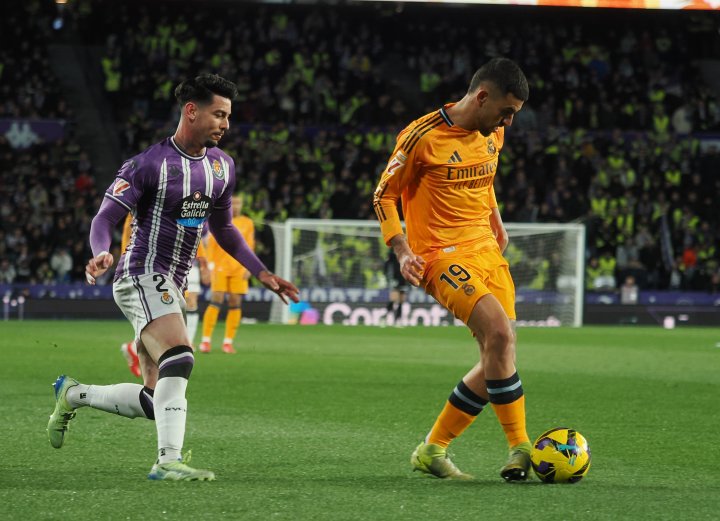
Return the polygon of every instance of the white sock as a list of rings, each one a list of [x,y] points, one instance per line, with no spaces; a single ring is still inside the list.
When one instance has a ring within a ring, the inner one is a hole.
[[[225,337],[223,341],[224,344],[228,344],[232,345],[233,344],[233,340],[234,339]]]
[[[186,315],[186,319],[188,335],[192,345],[193,344],[196,333],[199,320],[199,314],[197,310],[193,311],[188,311]]]
[[[180,459],[184,439],[187,408],[187,401],[185,397],[188,380],[182,377],[174,376],[158,379],[154,395],[154,404],[155,418],[158,435],[158,461],[162,464]]]
[[[140,393],[144,387],[140,384],[126,383],[105,386],[80,384],[69,389],[66,395],[67,401],[71,407],[76,408],[87,406],[107,412],[117,414],[129,418],[146,417],[140,402]]]

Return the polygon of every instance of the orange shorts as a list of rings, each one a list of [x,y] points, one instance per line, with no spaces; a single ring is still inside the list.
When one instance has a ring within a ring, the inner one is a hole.
[[[497,298],[509,319],[515,320],[515,289],[507,262],[497,248],[468,256],[441,258],[433,261],[426,266],[423,278],[424,290],[466,324],[467,324],[473,309],[481,297],[491,293]]]
[[[229,271],[231,272],[216,269],[212,271],[211,284],[211,291],[216,292],[239,294],[246,295],[248,291],[249,281],[245,276],[245,270]]]

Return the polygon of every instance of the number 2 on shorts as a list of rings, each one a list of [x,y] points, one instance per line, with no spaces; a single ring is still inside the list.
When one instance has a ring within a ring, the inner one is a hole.
[[[165,284],[166,280],[163,275],[159,274],[155,274],[153,277],[153,282],[159,282],[156,286],[156,290],[161,293],[164,293],[168,291],[168,289],[162,286]]]

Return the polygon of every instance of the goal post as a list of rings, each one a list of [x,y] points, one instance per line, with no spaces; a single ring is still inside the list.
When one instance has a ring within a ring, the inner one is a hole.
[[[273,303],[270,318],[272,322],[291,323],[309,309],[318,323],[379,325],[385,317],[389,293],[385,271],[385,263],[389,250],[382,240],[379,224],[374,221],[306,219],[289,219],[282,223],[270,223],[274,238],[276,273],[297,285],[301,291],[302,305],[289,307],[277,302]],[[583,224],[505,223],[510,241],[505,253],[516,288],[516,306],[518,325],[555,326],[582,326],[584,287],[585,253],[585,228]],[[446,325],[459,323],[447,311],[419,288],[411,288],[407,296],[408,307],[403,312],[403,324]]]

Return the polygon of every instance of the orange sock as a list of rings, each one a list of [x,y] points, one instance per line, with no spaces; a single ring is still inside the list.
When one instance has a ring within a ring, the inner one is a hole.
[[[218,305],[210,302],[204,314],[203,319],[203,337],[211,337],[217,321],[220,309]]]
[[[488,402],[482,397],[476,394],[461,380],[454,389],[427,437],[426,442],[436,444],[446,448],[451,441],[463,433],[472,423]]]
[[[427,437],[426,442],[438,445],[442,447],[447,447],[451,441],[461,434],[472,424],[476,417],[460,410],[448,401],[441,412]]]
[[[530,441],[526,431],[525,408],[525,400],[524,395],[513,402],[506,404],[491,404],[507,438],[509,446],[512,447],[520,443]]]
[[[225,328],[225,339],[234,339],[237,329],[240,323],[242,314],[241,310],[238,306],[237,308],[229,308],[227,314]]]
[[[508,378],[497,380],[486,379],[487,389],[492,407],[504,431],[510,447],[529,440],[526,430],[525,407],[524,393],[521,381],[516,371]]]

